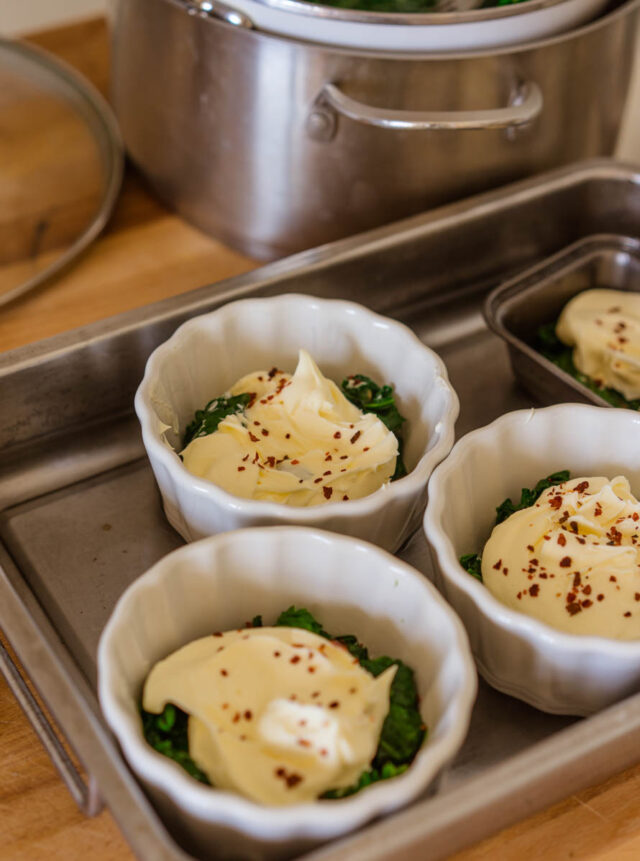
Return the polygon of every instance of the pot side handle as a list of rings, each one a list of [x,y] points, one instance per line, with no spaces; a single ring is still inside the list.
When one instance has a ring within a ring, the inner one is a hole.
[[[396,110],[374,107],[358,101],[346,95],[333,83],[325,84],[315,103],[307,121],[307,130],[310,136],[318,140],[328,140],[333,137],[337,124],[337,114],[358,122],[383,129],[400,130],[462,130],[515,129],[530,123],[540,115],[543,107],[543,97],[539,86],[533,82],[521,82],[515,89],[509,104],[500,108],[466,111],[451,111],[429,112]]]

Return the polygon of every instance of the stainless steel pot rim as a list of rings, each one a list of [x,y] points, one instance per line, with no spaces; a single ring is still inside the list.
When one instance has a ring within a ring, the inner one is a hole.
[[[453,12],[435,10],[421,13],[400,13],[367,11],[341,8],[329,6],[307,0],[253,0],[258,4],[278,10],[311,17],[347,22],[386,25],[397,25],[432,26],[470,24],[495,19],[514,17],[559,5],[568,0],[528,0],[504,6]]]

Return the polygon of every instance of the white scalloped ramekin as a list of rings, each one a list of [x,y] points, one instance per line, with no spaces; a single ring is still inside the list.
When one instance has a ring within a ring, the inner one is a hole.
[[[230,532],[184,546],[167,556],[129,587],[119,601],[101,637],[98,653],[99,694],[103,712],[125,755],[172,830],[178,834],[187,848],[206,857],[288,857],[342,834],[421,795],[459,749],[465,737],[476,692],[476,677],[468,642],[461,623],[432,585],[411,567],[371,544],[321,531],[296,527],[271,527]],[[154,663],[188,642],[217,630],[235,629],[260,613],[268,624],[292,604],[310,609],[330,632],[356,634],[374,656],[385,654],[404,660],[416,673],[421,713],[428,728],[427,740],[407,772],[343,800],[312,802],[284,808],[264,807],[232,793],[202,786],[171,760],[155,752],[144,740],[137,708],[143,682]]]
[[[466,435],[455,445],[448,459],[434,472],[429,487],[429,500],[423,524],[433,555],[435,583],[465,623],[479,671],[492,686],[545,711],[561,714],[587,715],[640,689],[640,641],[624,641],[564,633],[505,606],[459,564],[461,554],[481,552],[495,524],[495,509],[506,497],[519,498],[521,487],[531,487],[541,478],[561,469],[569,469],[573,477],[626,475],[636,496],[640,496],[640,415],[634,411],[573,404],[563,404],[542,409],[522,410],[506,414],[489,425]]]
[[[186,322],[150,356],[135,402],[145,446],[162,496],[165,512],[170,524],[188,541],[232,529],[249,526],[295,524],[321,528],[369,540],[389,550],[395,550],[418,527],[426,503],[427,481],[433,469],[451,450],[459,404],[442,360],[419,340],[408,327],[353,303],[292,294],[268,298],[240,300]],[[303,508],[237,497],[208,481],[189,474],[176,453],[185,428],[199,408],[251,371],[275,366],[293,372],[300,347],[311,353],[324,374],[339,384],[346,375],[362,372],[382,383],[393,383],[401,411],[408,420],[403,427],[408,475],[363,498]]]

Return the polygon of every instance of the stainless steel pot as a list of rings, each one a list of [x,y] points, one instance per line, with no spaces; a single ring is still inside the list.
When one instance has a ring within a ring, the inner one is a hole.
[[[628,0],[591,24],[552,39],[490,53],[407,56],[331,48],[254,31],[246,17],[222,10],[228,21],[211,17],[214,3],[186,4],[180,0],[113,0],[113,99],[128,151],[161,197],[194,224],[250,255],[262,258],[276,257],[352,234],[487,188],[578,159],[613,153],[632,70],[640,0]]]

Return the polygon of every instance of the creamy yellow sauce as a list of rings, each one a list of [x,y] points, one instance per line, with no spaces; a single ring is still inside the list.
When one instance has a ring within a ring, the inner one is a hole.
[[[508,606],[566,632],[628,640],[640,638],[640,504],[632,494],[626,477],[618,476],[610,481],[603,477],[575,478],[546,490],[534,505],[516,512],[495,527],[482,553],[482,581],[496,598]]]
[[[630,400],[640,398],[640,293],[609,289],[592,289],[581,292],[566,305],[558,321],[556,332],[558,338],[573,349],[573,360],[577,369],[591,378],[600,386],[614,388]]]
[[[327,790],[354,784],[375,756],[383,721],[388,711],[390,686],[396,671],[395,664],[374,678],[340,645],[300,628],[266,627],[220,633],[193,641],[154,666],[146,681],[143,694],[143,709],[158,714],[170,702],[189,714],[188,736],[190,756],[215,787],[230,790],[265,805],[284,805],[313,800]]]
[[[398,450],[397,439],[375,415],[362,412],[347,400],[335,383],[324,377],[308,353],[301,349],[297,367],[293,376],[280,370],[258,371],[241,378],[226,395],[236,395],[249,392],[256,395],[244,412],[225,417],[213,434],[192,440],[181,454],[185,467],[193,474],[206,479],[240,497],[277,502],[293,506],[312,506],[330,501],[356,499],[370,494],[389,482],[394,472]]]

